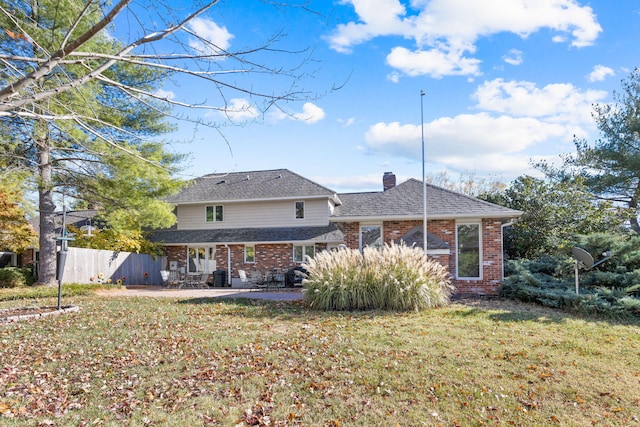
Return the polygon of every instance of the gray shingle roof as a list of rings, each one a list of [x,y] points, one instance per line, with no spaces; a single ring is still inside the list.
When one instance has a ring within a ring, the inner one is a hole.
[[[360,218],[420,218],[423,214],[423,183],[415,179],[410,179],[386,191],[363,193],[349,193],[337,194],[343,204],[335,209],[332,220],[356,220]],[[427,184],[427,214],[430,219],[476,217],[512,218],[520,216],[522,212],[484,201],[429,184]]]
[[[286,169],[228,173],[206,175],[195,179],[178,194],[167,199],[171,203],[194,203],[226,201],[277,199],[297,198],[326,197],[330,198],[335,196],[335,192],[312,181]]]
[[[169,244],[216,243],[240,243],[263,242],[283,243],[301,241],[309,241],[333,243],[342,243],[344,234],[334,225],[320,227],[292,227],[270,228],[250,228],[203,230],[156,230],[150,233],[149,240]]]

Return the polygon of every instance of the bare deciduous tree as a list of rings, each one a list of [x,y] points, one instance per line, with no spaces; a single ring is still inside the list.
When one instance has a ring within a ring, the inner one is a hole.
[[[178,158],[168,156],[149,143],[149,137],[170,130],[172,120],[191,120],[206,126],[217,127],[219,123],[203,121],[184,112],[190,110],[212,110],[234,114],[232,96],[240,94],[249,98],[263,111],[280,102],[305,99],[309,94],[299,87],[307,60],[305,50],[296,52],[276,48],[283,34],[277,33],[261,45],[238,51],[232,51],[199,33],[194,23],[218,5],[218,1],[194,1],[192,10],[184,10],[158,0],[143,4],[143,0],[121,0],[111,4],[96,0],[0,0],[0,126],[7,137],[0,138],[0,143],[12,157],[1,164],[31,168],[39,196],[40,226],[40,283],[51,284],[55,282],[55,195],[61,193],[79,199],[100,193],[106,203],[106,181],[122,168],[121,154],[129,156],[138,163],[172,172]],[[162,82],[177,77],[196,79],[207,85],[208,99],[175,98],[162,93]],[[256,86],[251,76],[270,76],[269,87]],[[173,187],[168,184],[161,189],[154,187],[145,197],[157,196]],[[284,67],[294,53],[297,63]],[[153,176],[161,182],[169,176]]]

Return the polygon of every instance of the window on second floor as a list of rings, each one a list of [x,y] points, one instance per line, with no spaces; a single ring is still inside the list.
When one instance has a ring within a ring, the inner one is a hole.
[[[315,254],[315,245],[294,245],[293,250],[293,261],[296,262],[301,263],[306,261],[306,257],[313,257]]]
[[[296,201],[295,204],[295,219],[304,219],[305,215],[305,206],[304,201]]]
[[[222,222],[224,219],[224,210],[222,205],[216,205],[214,206],[206,206],[206,222]]]

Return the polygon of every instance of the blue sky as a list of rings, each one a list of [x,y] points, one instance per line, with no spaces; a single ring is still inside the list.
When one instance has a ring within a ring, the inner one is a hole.
[[[309,97],[261,112],[260,99],[238,92],[227,92],[224,100],[214,88],[191,80],[175,80],[164,86],[165,93],[175,99],[229,107],[228,113],[208,112],[202,116],[221,125],[219,131],[181,121],[177,133],[166,136],[174,150],[192,153],[183,177],[187,178],[212,173],[287,168],[337,191],[381,190],[383,172],[393,171],[400,181],[422,177],[421,148],[421,101],[423,109],[427,175],[434,175],[446,171],[454,180],[460,173],[509,182],[520,175],[537,173],[530,166],[531,160],[558,160],[560,154],[574,152],[573,135],[593,141],[599,136],[591,118],[592,104],[612,102],[612,90],[620,90],[620,83],[640,62],[640,2],[636,0],[418,0],[411,1],[383,0],[304,1],[306,8],[277,7],[258,1],[222,1],[191,25],[190,29],[229,51],[264,44],[275,32],[283,34],[274,47],[300,53],[260,55],[257,62],[275,67],[304,63],[298,71],[306,73],[299,83]],[[231,79],[265,93],[278,92],[287,81],[276,76],[251,74]],[[190,2],[183,2],[173,11],[177,16],[189,9]],[[184,35],[195,50],[197,41]],[[219,60],[215,67],[232,66]]]

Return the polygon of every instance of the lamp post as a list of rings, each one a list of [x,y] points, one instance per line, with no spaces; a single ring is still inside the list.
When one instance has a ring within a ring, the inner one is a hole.
[[[67,233],[66,224],[66,206],[63,201],[62,225],[61,236],[54,239],[60,242],[60,249],[58,253],[57,262],[58,295],[57,296],[57,310],[61,310],[62,306],[61,307],[62,287],[63,276],[68,250],[68,242],[75,239],[68,237]]]
[[[421,110],[421,133],[422,155],[422,173],[423,195],[423,245],[425,256],[427,256],[427,239],[427,203],[426,184],[425,161],[425,146],[424,137],[423,98],[425,94],[424,90],[420,90]]]

